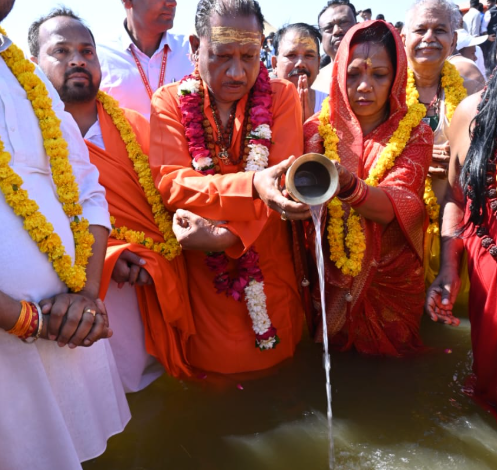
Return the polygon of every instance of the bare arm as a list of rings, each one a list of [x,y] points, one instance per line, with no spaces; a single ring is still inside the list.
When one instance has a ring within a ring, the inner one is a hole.
[[[439,321],[456,326],[459,324],[459,320],[453,316],[452,311],[460,285],[459,272],[461,260],[464,248],[462,239],[457,236],[457,231],[461,226],[464,216],[464,198],[462,189],[459,183],[460,172],[471,142],[469,133],[471,121],[476,113],[476,108],[480,100],[480,95],[473,95],[462,102],[456,110],[452,122],[449,133],[449,141],[452,151],[449,167],[448,181],[449,185],[443,207],[443,214],[441,248],[441,268],[439,274],[428,290],[425,308],[433,321]]]

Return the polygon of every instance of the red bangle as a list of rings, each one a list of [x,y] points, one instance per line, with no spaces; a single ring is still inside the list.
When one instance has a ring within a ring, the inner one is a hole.
[[[352,172],[352,177],[350,181],[345,187],[341,188],[338,197],[341,199],[349,197],[354,191],[356,189],[358,181],[358,177],[354,174]]]
[[[37,307],[31,302],[29,302],[27,307],[31,309],[30,319],[30,323],[26,333],[24,335],[20,336],[20,339],[25,340],[29,338],[35,334],[38,330],[39,322],[39,313]]]
[[[368,186],[362,179],[356,178],[357,183],[352,193],[347,197],[340,197],[341,200],[351,206],[356,206],[363,203],[367,197],[369,192]]]

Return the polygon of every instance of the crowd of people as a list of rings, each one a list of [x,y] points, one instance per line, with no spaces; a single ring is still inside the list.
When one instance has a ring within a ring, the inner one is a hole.
[[[102,453],[109,437],[122,431],[131,417],[125,393],[142,390],[164,373],[186,380],[206,371],[227,374],[265,370],[294,355],[305,323],[316,343],[323,341],[322,309],[314,250],[316,236],[308,205],[289,198],[282,176],[303,153],[321,153],[334,162],[339,176],[339,191],[322,212],[327,332],[331,343],[338,350],[399,357],[425,350],[419,327],[424,308],[433,321],[458,326],[453,310],[459,290],[468,289],[474,365],[465,390],[497,418],[497,367],[495,263],[497,259],[496,121],[497,75],[491,73],[488,82],[468,51],[482,35],[463,29],[473,23],[449,0],[415,0],[401,25],[372,18],[370,9],[358,13],[348,0],[330,0],[316,16],[317,24],[289,23],[265,39],[263,14],[256,0],[199,0],[195,17],[196,34],[187,38],[171,33],[177,1],[124,0],[123,29],[115,40],[101,45],[81,18],[63,6],[51,11],[29,26],[29,60],[0,28],[0,209],[3,223],[0,250],[5,267],[0,278],[0,356],[1,440],[9,451],[0,454],[0,469],[81,469],[81,463]],[[493,4],[490,0],[484,41],[492,43]],[[16,0],[0,0],[0,22],[9,14]]]

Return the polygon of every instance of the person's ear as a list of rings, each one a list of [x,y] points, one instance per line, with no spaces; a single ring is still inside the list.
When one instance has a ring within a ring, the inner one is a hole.
[[[192,54],[195,55],[197,52],[199,48],[200,43],[200,39],[195,35],[191,34],[189,37],[190,46]]]
[[[273,55],[271,58],[271,61],[272,69],[275,70],[277,66],[277,57]]]

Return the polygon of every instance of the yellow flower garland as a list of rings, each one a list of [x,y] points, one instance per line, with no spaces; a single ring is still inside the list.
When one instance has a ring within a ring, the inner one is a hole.
[[[333,198],[328,205],[329,221],[327,229],[330,248],[330,258],[341,271],[346,275],[356,276],[360,273],[366,245],[366,239],[361,227],[360,216],[351,208],[347,222],[347,235],[344,242],[344,224],[343,220],[344,212],[341,201],[337,198]],[[410,138],[412,129],[418,126],[424,115],[424,106],[419,104],[411,106],[380,155],[365,181],[368,185],[376,187],[389,169],[393,167],[396,158],[401,154]],[[340,158],[338,154],[338,144],[339,140],[336,131],[329,122],[330,113],[329,97],[323,103],[319,118],[320,122],[318,129],[320,135],[323,139],[325,154],[330,160],[340,162]],[[345,251],[345,245],[350,253],[348,257]]]
[[[464,86],[464,82],[462,78],[454,65],[447,61],[445,61],[442,71],[441,84],[444,90],[445,96],[446,116],[449,122],[450,122],[457,106],[467,96],[467,92]],[[432,179],[428,176],[425,183],[425,189],[423,198],[430,221],[427,233],[439,233],[439,221],[438,221],[440,209],[437,199],[432,188]],[[408,80],[406,89],[408,106],[419,104],[419,94],[416,88],[414,74],[410,67],[408,70]],[[425,108],[423,118],[426,114],[426,108]]]
[[[111,236],[119,240],[124,240],[130,243],[140,244],[164,256],[167,260],[171,260],[181,253],[181,247],[172,230],[172,223],[170,215],[165,208],[161,197],[154,184],[149,164],[148,156],[144,154],[140,145],[137,141],[132,128],[116,100],[100,90],[97,95],[97,99],[111,118],[126,146],[129,156],[152,211],[156,225],[165,238],[163,242],[156,243],[150,237],[146,237],[144,232],[135,231],[124,227],[115,228],[115,217],[111,218],[113,228]]]
[[[38,119],[45,149],[50,161],[52,177],[57,190],[57,195],[68,218],[75,217],[70,226],[73,234],[75,246],[75,261],[73,266],[71,258],[66,252],[59,236],[55,233],[52,225],[39,210],[37,203],[29,198],[26,190],[22,189],[23,180],[10,166],[11,155],[5,151],[3,143],[0,139],[0,188],[4,195],[7,203],[11,206],[15,214],[24,218],[24,227],[38,246],[41,252],[46,253],[60,279],[74,292],[80,291],[86,283],[86,266],[92,253],[93,235],[88,231],[89,224],[87,220],[77,217],[82,214],[82,208],[79,202],[79,192],[68,157],[67,144],[60,129],[60,122],[52,108],[52,103],[44,83],[34,72],[36,67],[25,58],[23,52],[13,43],[8,49],[0,53],[5,62],[25,91],[33,107],[34,112]],[[0,33],[6,37],[5,31],[0,27]]]

